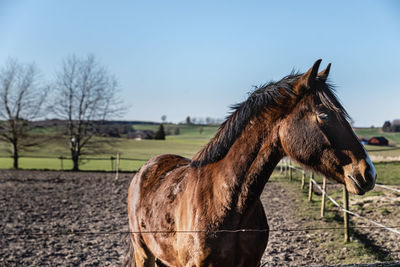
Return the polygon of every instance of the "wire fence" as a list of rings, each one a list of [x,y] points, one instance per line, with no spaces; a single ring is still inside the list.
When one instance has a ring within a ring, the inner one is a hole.
[[[322,192],[321,209],[321,217],[325,216],[324,215],[325,205],[325,197],[327,197],[334,205],[340,209],[343,213],[344,222],[345,242],[349,242],[349,233],[350,229],[359,229],[364,227],[351,227],[348,219],[348,215],[354,216],[364,220],[372,224],[376,227],[367,227],[370,229],[383,229],[394,233],[400,235],[400,231],[394,228],[398,228],[398,226],[388,226],[365,217],[358,214],[349,210],[348,205],[348,194],[347,190],[344,185],[343,188],[344,196],[343,200],[345,208],[343,207],[331,196],[327,194],[326,189],[326,177],[323,178],[323,184],[322,188],[315,180],[312,172],[309,179],[309,202],[312,198],[313,186],[314,185]],[[291,161],[288,159],[284,159],[282,163],[280,164],[281,172],[285,172],[285,175],[292,181],[292,170],[301,171],[302,173],[302,189],[304,188],[305,170],[298,167],[292,165]],[[400,193],[400,190],[387,185],[378,184],[375,186],[383,188],[387,190],[391,190]]]
[[[139,234],[143,235],[148,234],[160,234],[164,235],[175,234],[188,234],[205,233],[213,235],[220,234],[262,233],[278,232],[289,233],[299,236],[309,235],[307,233],[318,231],[332,231],[343,230],[343,227],[307,227],[303,228],[284,228],[262,229],[229,229],[207,230],[202,229],[198,230],[166,230],[158,229],[143,231],[93,231],[69,229],[58,231],[46,231],[40,230],[36,231],[31,229],[21,230],[17,232],[0,232],[0,236],[4,237],[11,236],[35,242],[36,238],[43,236],[59,237],[66,236],[89,236],[87,237],[96,236],[119,235]],[[351,226],[347,223],[348,230],[364,229],[369,230],[387,230],[400,235],[400,225],[384,225],[369,219],[351,211],[341,206],[332,196],[328,195],[325,188],[320,186],[315,180],[312,174],[310,176],[310,183],[320,190],[332,203],[345,213],[365,220],[374,226]],[[110,161],[110,170],[118,172],[122,160],[146,162],[142,159],[116,156],[98,158],[90,157],[84,159],[89,160],[97,160]],[[304,180],[306,176],[306,171],[296,166],[294,166],[288,161],[284,161],[277,167],[283,172],[292,180],[293,171],[301,172],[302,176],[302,187],[305,183]],[[387,190],[391,190],[400,194],[400,190],[387,185],[377,184],[376,186]],[[71,160],[71,158],[63,157],[42,157],[35,158],[66,160]],[[391,250],[392,254],[400,251],[396,250]]]
[[[395,192],[400,193],[400,190],[386,185],[379,184],[375,184],[376,187],[380,187],[386,189],[386,190],[390,190]]]
[[[326,196],[332,203],[344,212],[357,217],[365,220],[371,223],[376,225],[378,227],[388,230],[397,234],[400,234],[400,231],[395,230],[393,227],[389,227],[382,224],[369,219],[358,214],[348,210],[342,207],[330,196],[326,194],[325,190],[322,189],[315,180],[312,180],[312,181],[317,187],[321,192],[325,192]]]
[[[52,236],[69,235],[100,235],[123,234],[184,234],[203,233],[205,232],[213,234],[222,233],[243,233],[247,232],[251,233],[258,232],[275,232],[279,231],[284,232],[303,232],[344,229],[343,228],[333,227],[319,227],[315,228],[310,228],[288,229],[284,228],[278,229],[230,229],[208,230],[173,230],[175,231],[157,229],[145,231],[100,231],[96,232],[84,231],[78,231],[74,230],[41,232],[37,231],[23,230],[17,233],[5,232],[1,232],[0,235],[5,236],[15,235],[16,236],[33,236],[48,235]],[[365,228],[372,229],[384,229],[400,235],[400,231],[395,229],[400,228],[400,225],[387,226],[369,219],[351,211],[343,207],[331,196],[327,194],[326,187],[322,187],[315,181],[313,173],[311,173],[309,183],[311,185],[315,185],[322,193],[322,198],[326,197],[336,206],[345,213],[365,220],[374,225],[366,227],[362,226],[351,226],[347,221],[345,231],[349,231],[351,229],[361,229]],[[298,167],[291,164],[290,160],[284,159],[278,166],[281,172],[285,172],[285,174],[291,181],[293,175],[292,171],[300,171],[302,174],[302,188],[304,188],[306,173],[306,171]],[[144,159],[131,158],[125,157],[120,157],[118,153],[116,157],[112,156],[105,158],[85,158],[88,160],[108,160],[112,161],[111,165],[111,169],[116,172],[116,180],[118,177],[119,164],[121,160],[141,161],[142,162],[147,161]],[[377,184],[376,186],[383,188],[387,190],[391,190],[400,193],[400,190],[387,185]],[[53,157],[39,156],[34,158],[57,159],[62,160],[71,158],[61,156],[56,158]],[[309,200],[311,200],[313,189],[310,185],[309,189]],[[322,201],[321,211],[325,209],[325,202]],[[321,212],[322,217],[325,212]]]
[[[322,192],[322,198],[326,197],[338,208],[345,214],[354,216],[364,220],[375,226],[351,226],[348,221],[344,223],[344,227],[314,227],[296,228],[292,229],[288,228],[262,229],[220,229],[216,230],[202,229],[194,230],[190,229],[186,230],[169,230],[155,229],[144,231],[92,231],[69,229],[62,231],[42,231],[44,230],[32,231],[31,229],[21,230],[17,232],[0,232],[0,236],[17,236],[21,238],[33,238],[41,236],[87,236],[110,235],[146,234],[195,234],[197,233],[220,234],[256,233],[285,232],[301,236],[314,231],[345,230],[345,241],[349,242],[349,231],[357,229],[369,229],[386,230],[400,235],[400,225],[386,225],[367,218],[349,210],[346,204],[344,208],[331,196],[327,194],[325,185],[321,187],[315,180],[312,173],[309,179],[309,184],[314,186]],[[283,160],[278,166],[281,172],[285,172],[288,178],[292,181],[293,171],[299,171],[302,175],[302,187],[304,187],[304,180],[306,176],[306,171],[298,167],[293,165],[287,160]],[[144,159],[121,157],[117,153],[117,156],[112,156],[105,158],[85,158],[88,160],[111,160],[110,166],[112,170],[117,172],[116,178],[118,178],[119,163],[123,160],[139,161],[144,162]],[[394,191],[399,193],[400,190],[387,185],[377,184],[377,186],[385,189]],[[43,157],[36,158],[48,158],[62,160],[68,159],[65,157]],[[311,197],[314,188],[310,187]],[[325,205],[322,200],[322,204],[325,210]]]
[[[236,229],[232,230],[228,229],[210,230],[158,230],[136,231],[72,231],[58,231],[40,232],[28,230],[15,233],[10,232],[6,233],[4,232],[0,233],[1,236],[49,236],[86,235],[104,235],[127,234],[185,234],[206,233],[210,234],[227,233],[257,233],[280,232],[298,232],[296,233],[304,232],[306,233],[314,231],[338,230],[342,230],[342,227],[316,227],[314,228],[300,228],[292,229],[288,228],[274,229]],[[383,226],[354,226],[350,229],[377,229],[388,228]],[[399,228],[400,230],[400,225],[394,225],[389,228]]]

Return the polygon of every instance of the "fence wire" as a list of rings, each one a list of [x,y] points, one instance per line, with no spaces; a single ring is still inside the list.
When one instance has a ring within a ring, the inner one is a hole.
[[[356,217],[361,218],[369,222],[378,226],[379,227],[395,233],[400,235],[400,231],[392,228],[394,227],[389,227],[374,221],[362,216],[358,214],[348,210],[342,207],[330,196],[322,189],[314,179],[311,179],[314,185],[318,186],[317,187],[320,191],[325,193],[326,197],[336,206],[343,211],[347,213]]]
[[[376,227],[387,230],[400,235],[400,231],[399,231],[393,228],[398,228],[397,226],[395,227],[389,227],[377,222],[362,216],[358,214],[348,210],[344,208],[339,204],[330,196],[327,193],[324,189],[320,187],[320,186],[314,179],[310,177],[310,179],[315,186],[323,193],[324,193],[327,198],[336,206],[341,210],[351,215],[365,220],[372,224],[376,225]],[[400,190],[397,189],[386,185],[376,184],[376,186],[389,190],[395,191],[400,193]],[[288,164],[287,163],[287,167],[295,170],[304,171],[304,170],[295,166]],[[356,227],[351,227],[349,228],[353,229]]]
[[[94,231],[96,232],[69,230],[65,231],[45,232],[22,231],[18,233],[6,232],[0,233],[0,236],[51,236],[80,235],[104,235],[127,234],[187,234],[206,233],[210,234],[229,233],[256,233],[279,232],[298,232],[296,233],[305,232],[317,231],[334,230],[342,230],[342,227],[314,227],[314,228],[276,229],[230,229],[208,230],[158,230],[136,231]],[[349,229],[387,229],[387,226],[354,226]],[[400,228],[400,225],[393,225],[395,226],[390,226],[390,228]]]
[[[211,234],[226,233],[250,233],[281,232],[304,232],[330,230],[342,230],[342,227],[319,227],[315,228],[287,229],[230,229],[208,230],[180,230],[176,231],[166,230],[131,231],[99,231],[95,232],[70,230],[51,232],[44,232],[20,231],[19,233],[5,232],[1,232],[0,236],[53,236],[76,235],[102,235],[125,234],[184,234],[207,233]],[[400,225],[386,226],[343,208],[330,196],[324,191],[314,179],[311,179],[320,191],[325,193],[329,200],[336,206],[343,211],[349,214],[365,220],[377,226],[353,226],[349,229],[384,229],[400,235],[400,231],[396,230],[396,228],[400,228]],[[377,184],[376,186],[395,191],[400,192],[398,189],[385,185]],[[304,171],[303,169],[286,163],[286,167],[300,171]],[[115,160],[114,156],[109,158],[86,158],[84,159],[103,160]],[[135,160],[146,161],[142,159],[124,158],[121,157],[120,160]],[[39,158],[51,158],[49,157],[36,157]],[[52,159],[61,159],[59,157]],[[66,157],[62,157],[63,159],[67,159]]]

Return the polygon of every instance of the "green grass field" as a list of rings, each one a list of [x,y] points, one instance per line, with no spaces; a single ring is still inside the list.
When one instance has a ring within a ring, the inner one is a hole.
[[[376,162],[375,161],[374,166],[377,172],[377,183],[381,184],[392,185],[400,185],[400,162],[393,161],[395,162]],[[322,183],[323,177],[316,174],[315,179],[318,183]],[[293,175],[296,175],[297,178],[301,177],[301,173],[298,171],[293,171]],[[294,163],[294,165],[298,165],[296,164]]]
[[[381,128],[356,128],[355,131],[358,136],[361,136],[365,138],[370,138],[374,136],[382,136],[386,138],[393,144],[400,144],[400,133],[390,132],[383,132]]]
[[[121,159],[119,169],[125,171],[133,171],[138,169],[145,161],[154,156],[161,154],[176,154],[190,158],[205,145],[218,129],[218,126],[202,126],[203,131],[200,133],[198,125],[170,125],[166,124],[164,128],[170,128],[172,133],[174,127],[180,127],[180,135],[168,135],[165,140],[136,140],[124,138],[106,138],[94,137],[95,145],[89,149],[87,155],[82,156],[83,159],[80,166],[81,170],[99,170],[112,171],[112,165],[111,156],[115,157],[119,152]],[[61,169],[61,160],[57,158],[61,156],[70,157],[67,140],[57,135],[55,130],[52,127],[47,133],[45,129],[35,130],[34,134],[45,138],[39,145],[33,149],[21,153],[20,163],[20,168],[25,169],[49,169],[56,170]],[[11,155],[7,148],[7,144],[0,142],[0,168],[12,168],[12,158],[3,158]],[[132,126],[138,130],[158,130],[158,125],[151,125],[139,124]],[[72,169],[72,160],[63,160],[63,169]],[[136,160],[124,160],[124,158],[134,159]],[[32,158],[34,157],[47,157],[45,158]],[[91,158],[87,161],[83,158]]]
[[[165,141],[157,140],[136,140],[124,138],[105,138],[95,137],[95,146],[89,149],[87,154],[82,156],[82,160],[80,166],[82,170],[95,170],[110,171],[115,168],[115,162],[109,158],[114,157],[119,153],[121,158],[119,169],[125,171],[133,171],[138,169],[145,161],[154,156],[161,154],[176,154],[190,158],[205,145],[218,129],[218,126],[202,126],[203,130],[200,134],[198,125],[176,125],[166,124],[164,128],[169,128],[172,133],[175,126],[180,127],[180,135],[168,135]],[[61,160],[57,158],[61,156],[69,157],[69,145],[66,139],[57,135],[58,128],[52,127],[53,128],[36,129],[32,132],[42,139],[40,145],[31,150],[21,153],[20,166],[23,169],[46,169],[57,170],[61,169]],[[386,184],[400,184],[400,162],[376,162],[375,164],[378,174],[378,182]],[[380,135],[386,137],[392,142],[400,142],[400,133],[383,133],[380,128],[362,128],[356,130],[356,134],[361,136],[368,137]],[[389,147],[365,146],[370,155],[374,155],[400,157],[400,147],[394,146]],[[0,168],[12,168],[12,159],[4,157],[9,157],[10,153],[7,149],[7,144],[0,142]],[[159,125],[142,124],[132,125],[136,130],[157,130]],[[67,170],[72,168],[72,161],[64,159],[62,163],[63,169]],[[34,158],[36,157],[47,157],[45,158]]]
[[[381,128],[356,128],[355,131],[357,135],[368,139],[375,136],[382,136],[388,139],[390,146],[388,147],[374,146],[366,145],[366,149],[373,158],[374,156],[381,157],[394,157],[392,158],[400,157],[400,133],[383,132]]]

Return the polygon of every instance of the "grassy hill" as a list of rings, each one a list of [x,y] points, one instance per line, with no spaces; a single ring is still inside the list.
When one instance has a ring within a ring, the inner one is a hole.
[[[90,158],[82,161],[81,170],[112,170],[112,165],[111,156],[116,156],[119,152],[121,159],[120,169],[125,170],[137,170],[145,161],[154,156],[161,154],[176,154],[190,158],[207,143],[217,130],[219,126],[180,125],[166,124],[164,128],[170,128],[172,133],[174,127],[179,127],[180,131],[180,135],[168,135],[164,141],[160,140],[136,140],[124,138],[116,138],[94,137],[92,146],[82,158]],[[21,168],[28,169],[61,169],[61,163],[60,156],[69,157],[69,144],[66,137],[60,136],[60,128],[53,127],[39,128],[33,129],[32,132],[43,140],[40,145],[29,150],[21,153],[20,164]],[[4,157],[10,156],[8,149],[8,144],[0,142],[0,164],[1,168],[12,168],[12,160]],[[151,130],[156,131],[159,126],[155,124],[144,124],[140,123],[131,125],[137,130]],[[63,168],[68,169],[72,168],[72,162],[69,160],[63,160]],[[198,131],[201,126],[203,132]]]
[[[386,158],[388,157],[393,158],[400,157],[400,133],[396,132],[383,132],[381,128],[356,128],[355,131],[357,135],[368,139],[375,136],[382,136],[388,139],[390,146],[388,147],[377,146],[373,146],[367,145],[365,146],[372,158]]]
[[[396,132],[383,132],[381,128],[356,128],[355,131],[358,136],[361,136],[366,138],[370,138],[374,136],[382,136],[388,139],[390,143],[395,144],[400,144],[400,133]]]
[[[116,162],[110,159],[119,153],[121,158],[120,169],[128,171],[136,170],[147,160],[155,155],[164,154],[176,154],[190,158],[207,143],[217,130],[218,126],[179,125],[171,124],[165,124],[165,128],[169,128],[172,133],[175,127],[179,127],[180,131],[180,135],[168,135],[165,141],[155,140],[136,140],[124,138],[116,138],[94,137],[95,145],[88,150],[86,155],[83,156],[81,167],[82,170],[112,170]],[[60,156],[69,157],[69,145],[66,137],[60,136],[61,128],[54,126],[36,128],[31,131],[42,139],[40,146],[32,148],[31,150],[21,153],[20,166],[25,169],[61,169],[61,163]],[[380,128],[359,128],[355,130],[357,135],[368,138],[374,136],[385,136],[390,142],[400,144],[400,133],[383,133]],[[371,146],[365,146],[371,156],[394,157],[400,157],[400,146],[385,147]],[[395,178],[396,173],[400,173],[400,163],[376,163],[378,173],[383,173],[389,177]],[[12,168],[12,163],[11,158],[4,158],[10,156],[10,152],[7,151],[8,145],[0,142],[0,168]],[[138,130],[151,130],[156,131],[159,126],[153,123],[149,124],[138,123],[131,126]],[[62,164],[64,169],[68,169],[72,168],[72,164],[71,160],[63,160]],[[204,130],[200,134],[199,127]]]

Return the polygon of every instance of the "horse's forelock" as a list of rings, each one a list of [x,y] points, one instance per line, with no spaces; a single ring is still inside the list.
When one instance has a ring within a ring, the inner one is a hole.
[[[319,98],[324,107],[333,112],[340,121],[346,120],[351,122],[351,118],[341,103],[338,99],[336,95],[334,87],[330,84],[328,83],[324,83],[326,84],[322,87],[317,89],[316,92],[317,97]]]

